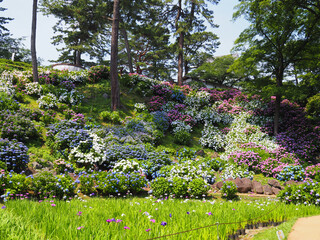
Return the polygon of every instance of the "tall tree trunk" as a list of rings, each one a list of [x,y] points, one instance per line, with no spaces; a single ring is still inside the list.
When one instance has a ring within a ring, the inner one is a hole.
[[[190,61],[186,60],[184,62],[185,76],[188,75],[189,71],[189,62]]]
[[[119,8],[120,0],[114,0],[113,15],[112,29],[111,48],[111,57],[110,66],[111,88],[111,110],[114,111],[118,109],[120,104],[120,92],[118,78],[117,62],[118,58],[118,43],[119,21]]]
[[[126,28],[125,30],[124,25],[121,29],[121,32],[124,39],[127,55],[128,61],[128,65],[130,73],[133,73],[133,66],[132,62],[131,51],[129,43]]]
[[[81,56],[81,52],[78,50],[76,50],[76,54],[75,58],[76,56],[75,61],[75,65],[82,66]]]
[[[37,16],[37,6],[38,0],[33,0],[33,5],[32,22],[31,41],[31,52],[32,58],[33,76],[33,81],[35,82],[39,82],[38,75],[37,59],[36,52],[36,34]]]
[[[280,113],[281,97],[280,90],[278,89],[277,91],[275,105],[274,125],[274,136],[278,135],[279,131],[280,119]],[[282,81],[283,81],[284,71],[283,67],[280,66],[276,75],[276,80],[277,88],[280,88],[283,86]]]
[[[178,12],[175,21],[176,32],[180,31],[178,41],[178,85],[182,86],[183,68],[183,63],[184,65],[183,56],[184,38],[184,34],[182,30],[180,29],[179,28],[179,22],[182,12],[182,0],[179,0],[178,5]]]

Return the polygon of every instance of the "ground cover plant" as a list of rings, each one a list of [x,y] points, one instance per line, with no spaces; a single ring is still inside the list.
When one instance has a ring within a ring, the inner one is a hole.
[[[304,108],[288,100],[282,100],[280,119],[282,124],[278,136],[273,136],[271,129],[274,111],[274,97],[268,100],[233,89],[211,89],[203,87],[192,88],[188,85],[179,86],[168,82],[163,82],[138,74],[120,75],[122,107],[117,111],[111,111],[109,69],[105,66],[98,66],[79,72],[75,72],[41,69],[39,83],[33,83],[30,71],[6,70],[0,74],[0,201],[4,203],[4,220],[11,216],[19,222],[26,214],[17,209],[24,204],[32,209],[41,206],[41,215],[57,220],[52,211],[68,212],[75,208],[84,213],[80,208],[84,202],[72,200],[75,195],[87,198],[101,197],[109,199],[87,199],[96,209],[100,202],[117,210],[114,216],[104,216],[101,209],[93,213],[82,223],[85,214],[76,215],[79,226],[64,220],[68,230],[60,230],[52,222],[44,223],[30,236],[53,239],[58,239],[61,234],[67,238],[89,239],[93,235],[105,238],[132,238],[132,231],[143,239],[182,230],[177,218],[176,226],[168,227],[176,214],[182,219],[184,215],[173,210],[180,204],[203,204],[196,199],[210,199],[213,190],[211,186],[218,181],[225,181],[220,193],[225,200],[215,202],[212,206],[228,206],[226,200],[237,200],[237,186],[228,181],[237,178],[259,179],[262,183],[276,178],[282,186],[286,181],[305,182],[301,185],[291,184],[286,186],[278,195],[283,209],[287,203],[291,213],[290,218],[317,213],[320,200],[319,181],[319,166],[320,124],[313,118],[308,118]],[[207,208],[191,223],[184,222],[188,227],[199,227],[199,223],[212,224],[216,221],[227,222],[221,215],[232,219],[245,220],[259,213],[262,205],[240,201],[225,213],[217,208],[211,210]],[[149,213],[158,217],[155,232],[148,221],[137,225],[144,229],[139,233],[132,219],[143,219],[137,212],[128,218],[128,226],[118,215],[121,208],[125,209],[132,205],[137,207],[144,205],[152,210],[156,206],[168,206],[163,214]],[[110,230],[109,236],[98,230],[88,230],[88,222],[95,214],[98,219],[103,216],[105,227]],[[256,207],[256,213],[232,212],[243,203]],[[125,206],[123,198],[133,195],[144,196],[148,194],[156,198],[128,200],[130,206]],[[222,236],[226,236],[243,225],[235,227],[221,226]],[[214,229],[210,232],[206,230],[200,235],[204,239],[217,236]],[[293,204],[299,204],[304,213],[295,212]],[[268,221],[272,219],[283,220],[279,214],[262,220]],[[185,211],[188,216],[193,214],[188,207]],[[11,232],[1,230],[10,237]],[[119,193],[122,197],[113,200]],[[274,203],[270,203],[266,204],[266,209]],[[10,220],[7,225],[15,226]],[[31,230],[26,226],[23,231]],[[214,219],[209,221],[207,215]]]
[[[212,227],[205,228],[172,236],[171,239],[217,239],[216,222],[222,223],[218,227],[220,239],[225,239],[236,230],[242,228],[247,224],[246,220],[261,216],[266,215],[249,223],[274,221],[276,222],[319,213],[320,209],[314,206],[301,206],[289,205],[269,200],[224,202],[212,200],[158,200],[154,198],[132,198],[126,199],[129,195],[122,195],[118,198],[104,199],[94,198],[86,200],[58,201],[53,198],[40,201],[15,200],[7,203],[0,211],[1,220],[0,227],[1,236],[10,236],[11,232],[18,228],[18,224],[23,223],[16,237],[23,239],[59,239],[76,239],[101,239],[151,239],[151,238],[204,226],[212,225]],[[11,229],[6,228],[3,222],[10,216],[21,219],[17,224],[11,223]],[[22,237],[33,228],[35,232],[27,238]],[[223,225],[224,222],[242,222],[241,224]],[[266,213],[274,209],[268,215]]]

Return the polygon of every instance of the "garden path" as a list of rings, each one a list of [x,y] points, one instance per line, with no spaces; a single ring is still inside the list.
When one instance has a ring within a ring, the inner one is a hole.
[[[288,240],[320,240],[320,216],[312,216],[314,217],[299,218],[294,225],[288,237]]]

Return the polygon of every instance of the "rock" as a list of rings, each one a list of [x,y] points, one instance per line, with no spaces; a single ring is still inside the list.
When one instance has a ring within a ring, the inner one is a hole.
[[[216,188],[221,189],[224,183],[224,182],[221,181],[216,183]]]
[[[205,154],[204,150],[200,150],[196,152],[196,155],[199,156],[205,156]]]
[[[277,180],[273,179],[269,179],[268,182],[268,184],[272,187],[273,187],[281,189],[281,185],[280,184]]]
[[[54,169],[54,164],[52,162],[48,161],[46,163],[48,168],[51,170],[52,169]]]
[[[43,168],[43,166],[37,162],[32,162],[31,164],[32,168],[38,170]]]
[[[261,183],[257,181],[253,181],[252,184],[252,191],[258,194],[263,194],[264,192],[263,188]]]
[[[272,195],[273,193],[272,189],[270,185],[264,185],[263,188],[264,194],[268,195]]]
[[[290,181],[286,181],[284,184],[285,186],[290,185],[299,185],[304,183],[302,182],[297,182],[293,180],[288,180]]]
[[[280,189],[275,187],[271,187],[273,194],[278,195],[278,194],[281,190]]]
[[[246,180],[244,179],[236,178],[234,181],[234,182],[237,186],[237,188],[239,193],[249,193],[247,192],[251,191],[252,185],[251,180],[247,179]]]

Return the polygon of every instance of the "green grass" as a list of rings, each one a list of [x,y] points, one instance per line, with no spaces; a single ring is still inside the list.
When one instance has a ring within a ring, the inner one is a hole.
[[[161,201],[147,198],[117,199],[104,199],[94,198],[86,201],[72,200],[71,202],[61,201],[50,202],[49,200],[41,202],[22,200],[6,202],[6,209],[0,209],[0,231],[2,239],[48,239],[52,240],[59,239],[67,240],[80,239],[148,239],[201,227],[212,225],[212,226],[172,236],[168,239],[216,239],[217,235],[215,222],[219,222],[219,239],[226,239],[232,232],[245,226],[248,220],[264,215],[260,218],[248,222],[269,221],[281,221],[298,217],[320,214],[320,208],[313,206],[299,206],[298,211],[296,205],[288,205],[270,200],[229,202],[221,201],[181,200],[167,200]],[[123,220],[118,223],[106,221],[113,218]],[[237,224],[223,224],[221,223],[242,222]],[[162,226],[161,222],[166,222],[167,226]],[[125,226],[131,228],[126,230]],[[82,212],[80,217],[78,212]],[[149,220],[154,219],[154,223]],[[267,214],[272,209],[273,211]],[[78,230],[79,227],[84,227]]]
[[[256,240],[277,240],[278,238],[276,233],[278,230],[282,230],[286,240],[291,230],[297,219],[295,218],[283,223],[276,227],[266,230],[255,235],[253,239]]]

